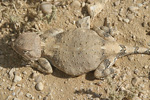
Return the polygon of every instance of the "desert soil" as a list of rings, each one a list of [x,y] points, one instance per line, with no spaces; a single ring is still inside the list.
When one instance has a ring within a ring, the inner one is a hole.
[[[38,34],[42,34],[46,30],[52,28],[61,28],[65,30],[76,28],[75,22],[89,15],[87,11],[86,4],[94,0],[78,0],[77,3],[73,3],[72,4],[73,0],[46,0],[55,5],[52,13],[48,15],[41,13],[40,5],[43,0],[0,0],[0,100],[150,100],[150,56],[141,54],[127,56],[119,59],[113,66],[118,72],[105,78],[100,80],[94,78],[93,71],[78,77],[73,77],[69,76],[64,73],[53,67],[53,74],[45,75],[30,67],[25,60],[12,49],[11,45],[15,38],[20,34],[27,31],[34,32]],[[113,34],[116,41],[122,44],[134,46],[141,46],[148,47],[150,44],[150,0],[105,0],[106,2],[104,7],[101,12],[91,19],[91,28],[94,25],[99,26],[103,26],[104,20],[106,18],[108,18],[111,26],[119,31],[117,34]]]

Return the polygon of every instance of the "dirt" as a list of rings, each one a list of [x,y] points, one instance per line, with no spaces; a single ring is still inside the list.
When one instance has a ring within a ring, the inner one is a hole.
[[[11,44],[18,35],[22,33],[27,31],[34,32],[38,34],[41,34],[48,29],[53,28],[61,28],[65,30],[76,28],[75,22],[84,17],[88,16],[88,13],[84,3],[92,2],[92,0],[78,0],[81,4],[81,6],[76,5],[72,5],[72,0],[49,0],[55,7],[50,15],[46,15],[41,12],[40,7],[42,0],[0,0],[0,66],[0,100],[66,100],[150,100],[150,61],[150,56],[141,54],[136,55],[132,55],[121,58],[117,61],[113,67],[117,69],[118,72],[103,79],[99,80],[94,78],[93,71],[78,77],[73,77],[69,76],[64,73],[53,67],[53,74],[45,75],[30,67],[25,60],[12,49]],[[99,26],[103,26],[104,20],[107,16],[108,17],[112,27],[117,29],[120,33],[113,35],[117,42],[127,45],[148,47],[150,44],[150,13],[150,0],[104,0],[108,1],[102,11],[98,15],[91,19],[91,28],[94,25]],[[36,90],[36,84],[40,82],[44,85],[42,90]],[[133,11],[128,8],[131,7],[138,7],[138,9]]]

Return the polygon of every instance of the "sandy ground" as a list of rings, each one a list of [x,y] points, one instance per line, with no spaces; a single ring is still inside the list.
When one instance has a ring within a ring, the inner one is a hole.
[[[141,54],[137,55],[132,55],[124,57],[118,60],[113,67],[119,70],[118,72],[102,80],[95,79],[92,71],[81,76],[72,78],[64,73],[53,67],[54,73],[49,75],[45,75],[31,68],[30,65],[26,66],[27,62],[23,60],[23,58],[14,51],[11,46],[12,41],[20,34],[23,32],[29,31],[39,33],[43,32],[48,29],[53,28],[62,28],[66,30],[73,28],[76,28],[75,22],[80,19],[89,15],[84,4],[91,0],[78,0],[81,5],[76,4],[72,6],[72,0],[50,0],[53,5],[55,5],[53,16],[51,20],[43,14],[39,8],[39,6],[42,0],[0,0],[0,65],[0,100],[150,100],[150,56]],[[106,17],[109,18],[112,27],[117,29],[119,33],[114,35],[114,37],[118,43],[134,46],[143,46],[148,47],[150,44],[150,0],[108,0],[104,8],[98,15],[91,19],[91,27],[94,25],[98,26],[102,26]],[[43,86],[43,90],[39,91],[36,88],[36,84],[41,83]],[[133,11],[130,11],[129,7],[133,7]]]

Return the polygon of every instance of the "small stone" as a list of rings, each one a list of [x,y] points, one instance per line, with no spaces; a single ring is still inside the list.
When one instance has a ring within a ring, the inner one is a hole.
[[[128,18],[131,20],[134,19],[134,15],[132,14],[128,14],[127,17]]]
[[[21,99],[15,98],[12,99],[15,100],[19,100]]]
[[[122,17],[118,16],[118,20],[121,21],[123,20]]]
[[[133,86],[137,85],[138,81],[136,77],[134,77],[133,79],[132,77],[131,83]]]
[[[40,6],[43,13],[47,14],[51,14],[52,13],[52,9],[53,5],[49,2],[42,2]]]
[[[27,75],[27,72],[25,71],[23,71],[22,74]]]
[[[121,8],[120,7],[118,15],[119,14],[121,16],[125,15],[124,14],[124,10],[125,9]]]
[[[147,65],[146,64],[143,68],[147,69],[148,68],[150,67]]]
[[[138,7],[142,7],[144,5],[140,3],[137,4]]]
[[[13,86],[8,89],[11,91],[15,90],[15,86]]]
[[[15,68],[12,68],[9,72],[9,76],[11,79],[15,77],[14,76]]]
[[[149,22],[147,24],[150,28],[150,22]]]
[[[14,96],[17,94],[14,92],[11,94]]]
[[[41,97],[39,94],[38,99],[42,99],[42,95]]]
[[[119,0],[115,2],[114,5],[117,6],[120,4],[120,0]]]
[[[93,17],[94,17],[102,11],[104,7],[104,4],[99,2],[95,3],[85,5],[87,6],[87,10],[90,16]]]
[[[71,3],[71,7],[76,8],[74,9],[79,9],[81,7],[81,3],[77,0],[75,0]]]
[[[84,7],[85,6],[85,2],[82,2],[81,6]]]
[[[126,23],[129,23],[130,20],[127,18],[126,18],[122,20]]]
[[[36,87],[35,85],[36,90],[40,91],[43,90],[44,86],[42,82],[40,82],[36,84]]]
[[[18,82],[22,80],[22,78],[20,76],[16,75],[15,76],[13,81],[16,82]]]
[[[134,6],[130,6],[128,9],[132,12],[135,13],[139,8]]]
[[[81,19],[76,22],[76,26],[79,28],[85,28],[90,29],[90,16],[86,16],[88,17],[85,17]]]
[[[146,25],[146,23],[144,22],[140,24],[143,26],[141,27],[145,27]]]
[[[20,84],[16,84],[16,86],[21,87],[23,85]]]
[[[148,9],[149,7],[150,6],[146,6],[145,9]]]
[[[31,99],[32,97],[33,96],[29,93],[27,93],[26,96],[27,97]]]

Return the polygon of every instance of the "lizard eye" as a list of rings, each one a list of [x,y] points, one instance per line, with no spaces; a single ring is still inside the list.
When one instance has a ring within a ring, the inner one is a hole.
[[[27,54],[29,51],[24,50],[23,53],[23,54]]]

